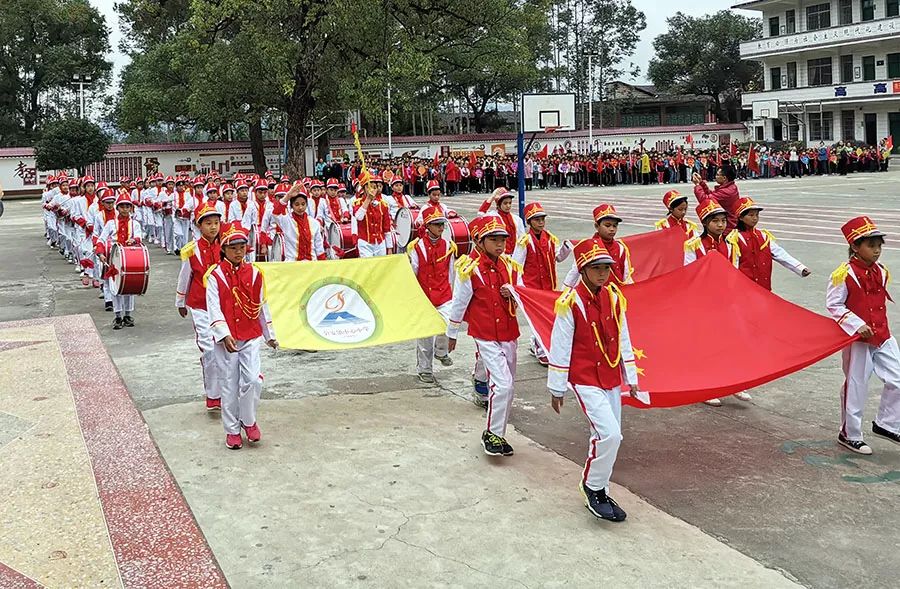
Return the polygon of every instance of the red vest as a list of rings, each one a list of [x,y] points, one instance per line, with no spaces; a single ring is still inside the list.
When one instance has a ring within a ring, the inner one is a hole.
[[[206,297],[206,289],[203,283],[203,278],[210,267],[215,266],[220,260],[221,247],[218,241],[211,243],[202,237],[196,240],[194,250],[189,260],[192,272],[185,303],[190,308],[207,310]]]
[[[388,207],[381,199],[371,201],[367,209],[364,219],[357,223],[358,240],[359,239],[371,244],[381,244],[384,240],[384,234],[391,230],[391,222]],[[354,215],[365,200],[361,198],[357,198],[354,204]]]
[[[242,262],[236,269],[228,261],[222,261],[217,267],[222,271],[216,270],[210,276],[217,281],[220,306],[232,337],[238,340],[251,340],[263,335],[259,317],[261,311],[262,289],[262,275],[250,264]],[[224,281],[221,274],[225,276]]]
[[[569,371],[569,382],[578,385],[592,386],[607,390],[620,386],[622,381],[619,318],[622,312],[621,303],[618,299],[614,309],[611,300],[612,292],[609,285],[602,287],[594,296],[582,280],[575,288],[576,295],[584,307],[583,311],[576,301],[571,308],[574,320],[574,332]]]
[[[551,242],[549,235],[546,231],[542,232],[539,239],[532,230],[527,234],[526,255],[524,262],[523,281],[526,287],[548,290],[556,290],[557,281],[556,272],[556,255],[555,248]]]
[[[768,290],[771,290],[772,255],[767,236],[757,229],[740,232],[740,239],[735,240],[740,254],[738,269],[749,278]]]
[[[610,241],[603,240],[604,245],[614,262],[611,268],[611,280],[613,280],[618,284],[623,284],[626,267],[626,247],[620,240],[614,239]],[[595,232],[595,237],[600,237]]]
[[[443,237],[434,242],[426,235],[415,243],[415,248],[418,258],[418,268],[417,279],[423,291],[433,305],[437,307],[451,300],[452,296],[452,291],[450,279],[450,271],[451,253],[448,249],[448,243]]]
[[[858,316],[873,329],[875,335],[864,342],[878,347],[891,336],[887,318],[886,307],[886,302],[890,297],[884,285],[885,281],[884,271],[880,264],[874,264],[868,268],[854,256],[850,261],[851,272],[856,276],[856,281],[850,276],[845,277],[845,284],[848,292],[845,304],[848,309]]]
[[[504,298],[499,291],[502,284],[515,284],[515,272],[504,258],[495,262],[487,256],[481,256],[478,260],[477,271],[473,271],[469,278],[472,282],[473,295],[467,309],[465,318],[468,323],[468,333],[471,337],[488,341],[513,341],[519,337],[519,329],[515,311],[515,304],[513,300]]]
[[[703,250],[697,250],[696,254],[698,258],[716,251],[722,255],[727,259],[729,259],[728,245],[723,236],[720,236],[717,240],[710,235],[708,234],[701,237],[701,242],[703,246]]]

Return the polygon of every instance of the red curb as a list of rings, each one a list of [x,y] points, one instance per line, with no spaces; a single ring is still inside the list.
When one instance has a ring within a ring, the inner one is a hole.
[[[0,562],[0,587],[7,589],[44,589],[44,586],[30,578]]]

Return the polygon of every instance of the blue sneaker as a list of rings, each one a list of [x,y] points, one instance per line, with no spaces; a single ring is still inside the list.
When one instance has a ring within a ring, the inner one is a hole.
[[[489,393],[488,382],[482,381],[476,380],[478,379],[473,379],[474,389],[476,393],[483,397],[487,397]]]

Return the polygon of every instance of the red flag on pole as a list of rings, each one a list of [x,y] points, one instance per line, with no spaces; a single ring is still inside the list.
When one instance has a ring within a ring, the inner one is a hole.
[[[437,152],[436,152],[433,159],[433,165],[436,169],[439,165],[439,156]]]
[[[545,144],[543,148],[537,153],[536,157],[539,159],[546,159],[548,156],[548,144]]]
[[[893,139],[892,135],[890,135],[886,138],[885,143],[885,148],[888,153],[890,153],[893,149]]]
[[[692,135],[693,134],[688,134],[685,138],[686,143],[687,143],[692,147],[690,148],[694,148],[694,139]]]
[[[715,163],[717,168],[721,168],[722,166],[721,150],[717,149],[715,152]]]
[[[473,169],[475,168],[477,164],[477,160],[474,152],[470,152],[469,161],[469,166],[472,170]]]
[[[674,407],[725,396],[761,385],[804,368],[844,348],[855,340],[857,336],[848,336],[833,320],[793,304],[754,284],[722,256],[709,255],[683,268],[653,279],[620,287],[627,302],[627,318],[638,371],[640,391],[649,391],[650,405],[623,394],[623,403],[643,408]],[[554,306],[559,293],[516,286],[517,299],[542,347],[548,352],[555,313]],[[685,347],[684,317],[692,317],[691,338],[697,341],[719,341],[723,332],[728,334],[728,345],[704,350],[702,362],[691,361]],[[735,358],[752,358],[751,362],[735,362]],[[738,300],[740,312],[734,312]]]
[[[737,142],[732,141],[730,144],[729,152],[731,157],[733,157],[737,155],[738,151],[738,147],[736,143]]]
[[[675,164],[680,167],[684,162],[683,152],[681,148],[679,147],[675,157]]]
[[[748,156],[748,169],[756,173],[760,173],[760,168],[758,158],[758,154],[755,148],[755,145],[751,145]]]

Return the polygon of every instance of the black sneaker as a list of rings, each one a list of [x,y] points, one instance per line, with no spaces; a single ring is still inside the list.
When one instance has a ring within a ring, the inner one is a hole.
[[[503,456],[511,456],[515,453],[512,447],[505,439],[506,438],[501,438],[502,442],[502,452]]]
[[[132,317],[128,315],[126,315],[123,320],[123,325],[126,327],[134,327],[135,325],[134,321]]]
[[[482,443],[485,454],[492,456],[503,456],[503,445],[505,442],[502,438],[486,430],[482,434]]]
[[[111,312],[114,310],[112,302],[106,302],[105,305],[105,311],[110,312]]]
[[[620,508],[616,502],[609,497],[604,490],[595,491],[590,489],[582,482],[580,486],[581,491],[585,498],[585,504],[588,510],[597,518],[614,522],[620,522],[626,520],[626,513]]]
[[[880,426],[876,422],[872,421],[872,430],[873,434],[899,444],[900,444],[900,434],[892,432]]]
[[[119,330],[123,328],[123,322],[122,318],[118,317],[117,316],[114,320],[113,327],[114,330]]]
[[[839,434],[838,439],[839,444],[857,453],[864,455],[872,455],[872,450],[866,443],[861,440],[848,440],[843,434]]]

